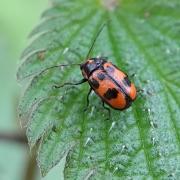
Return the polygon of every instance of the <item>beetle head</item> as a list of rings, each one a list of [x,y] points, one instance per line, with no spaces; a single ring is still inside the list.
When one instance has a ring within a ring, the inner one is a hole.
[[[89,59],[84,63],[80,65],[81,70],[83,75],[87,80],[92,73],[94,71],[101,67],[102,67],[102,65],[107,61],[103,58],[91,58]]]

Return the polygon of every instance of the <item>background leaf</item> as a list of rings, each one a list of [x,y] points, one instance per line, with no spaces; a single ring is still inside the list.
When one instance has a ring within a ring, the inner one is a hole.
[[[23,124],[27,127],[27,135],[31,148],[41,139],[38,154],[38,160],[43,176],[65,156],[66,162],[64,172],[65,179],[147,179],[178,179],[180,175],[180,102],[180,85],[179,81],[180,75],[180,40],[179,36],[180,30],[179,12],[180,4],[178,0],[169,1],[165,0],[153,1],[148,0],[140,1],[131,0],[127,1],[107,0],[89,0],[85,1],[81,0],[52,0],[52,7],[42,14],[42,21],[31,33],[32,42],[24,51],[22,55],[23,61],[20,66],[17,75],[19,80],[29,82],[19,105],[19,114]],[[112,120],[106,121],[107,112],[103,109],[99,98],[94,94],[90,97],[90,107],[87,112],[82,112],[86,102],[86,95],[88,91],[88,83],[77,87],[71,87],[67,86],[60,89],[52,89],[53,85],[79,80],[83,77],[78,67],[48,68],[54,65],[84,62],[87,53],[94,38],[102,24],[110,20],[98,38],[91,56],[96,57],[97,55],[106,56],[115,64],[130,75],[135,72],[136,76],[133,80],[138,88],[144,89],[131,108],[121,112],[112,110]]]

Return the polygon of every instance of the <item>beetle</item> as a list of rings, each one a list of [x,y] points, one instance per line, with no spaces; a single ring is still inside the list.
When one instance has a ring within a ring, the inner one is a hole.
[[[84,63],[80,66],[82,73],[84,77],[88,82],[90,86],[94,91],[102,100],[104,102],[110,106],[115,109],[122,110],[128,108],[135,99],[136,97],[136,89],[133,83],[131,83],[127,75],[114,65],[110,62],[109,63],[106,59],[99,57],[101,58],[91,58]]]
[[[64,86],[65,85],[77,85],[81,84],[85,82],[89,82],[90,88],[87,98],[87,107],[89,104],[89,96],[92,90],[102,99],[103,103],[105,103],[112,107],[113,109],[122,110],[123,110],[129,107],[136,98],[137,92],[135,86],[129,79],[127,74],[120,70],[120,69],[103,57],[99,57],[95,58],[91,58],[84,62],[85,63],[80,64],[80,68],[82,72],[83,77],[84,77],[81,81],[74,83],[63,83],[65,84],[59,86],[55,86],[55,88],[59,88]]]
[[[137,94],[137,91],[135,86],[129,79],[128,75],[121,70],[119,68],[109,61],[107,57],[103,57],[89,58],[89,55],[92,50],[93,47],[98,36],[102,30],[104,26],[104,24],[97,34],[94,40],[86,58],[87,59],[84,63],[78,64],[69,64],[72,65],[79,65],[82,73],[83,79],[78,82],[68,82],[61,85],[60,86],[56,85],[53,87],[58,88],[60,88],[66,85],[78,85],[87,82],[89,83],[90,87],[87,97],[87,105],[85,109],[86,110],[89,104],[89,96],[92,91],[93,90],[101,99],[103,103],[103,107],[108,110],[110,115],[110,109],[106,107],[105,107],[104,103],[117,110],[123,110],[128,108],[136,98]],[[69,66],[68,64],[66,65],[60,65],[63,66]]]

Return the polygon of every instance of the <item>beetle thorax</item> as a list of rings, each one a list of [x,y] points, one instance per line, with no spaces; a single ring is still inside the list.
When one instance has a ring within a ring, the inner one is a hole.
[[[86,80],[87,79],[88,79],[91,74],[96,70],[100,68],[105,61],[106,60],[104,60],[100,58],[90,58],[92,59],[88,59],[85,63],[81,64],[80,68],[81,68],[82,74]]]

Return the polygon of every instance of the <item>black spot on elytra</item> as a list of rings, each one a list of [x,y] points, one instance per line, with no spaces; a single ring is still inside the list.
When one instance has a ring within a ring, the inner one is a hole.
[[[118,94],[118,91],[114,88],[111,89],[109,88],[104,95],[105,98],[109,100],[116,98],[117,98]]]
[[[90,83],[93,87],[97,89],[98,87],[99,89],[99,83],[96,79],[92,78],[90,81]]]
[[[107,69],[108,73],[113,73],[115,71],[114,67],[110,66],[107,66]]]
[[[126,108],[130,107],[132,103],[132,99],[128,96],[127,95],[125,96],[126,104],[125,108]]]
[[[131,83],[127,76],[123,79],[124,84],[130,87],[131,85]]]
[[[102,73],[98,73],[97,76],[99,80],[104,80],[105,79],[105,75]]]

